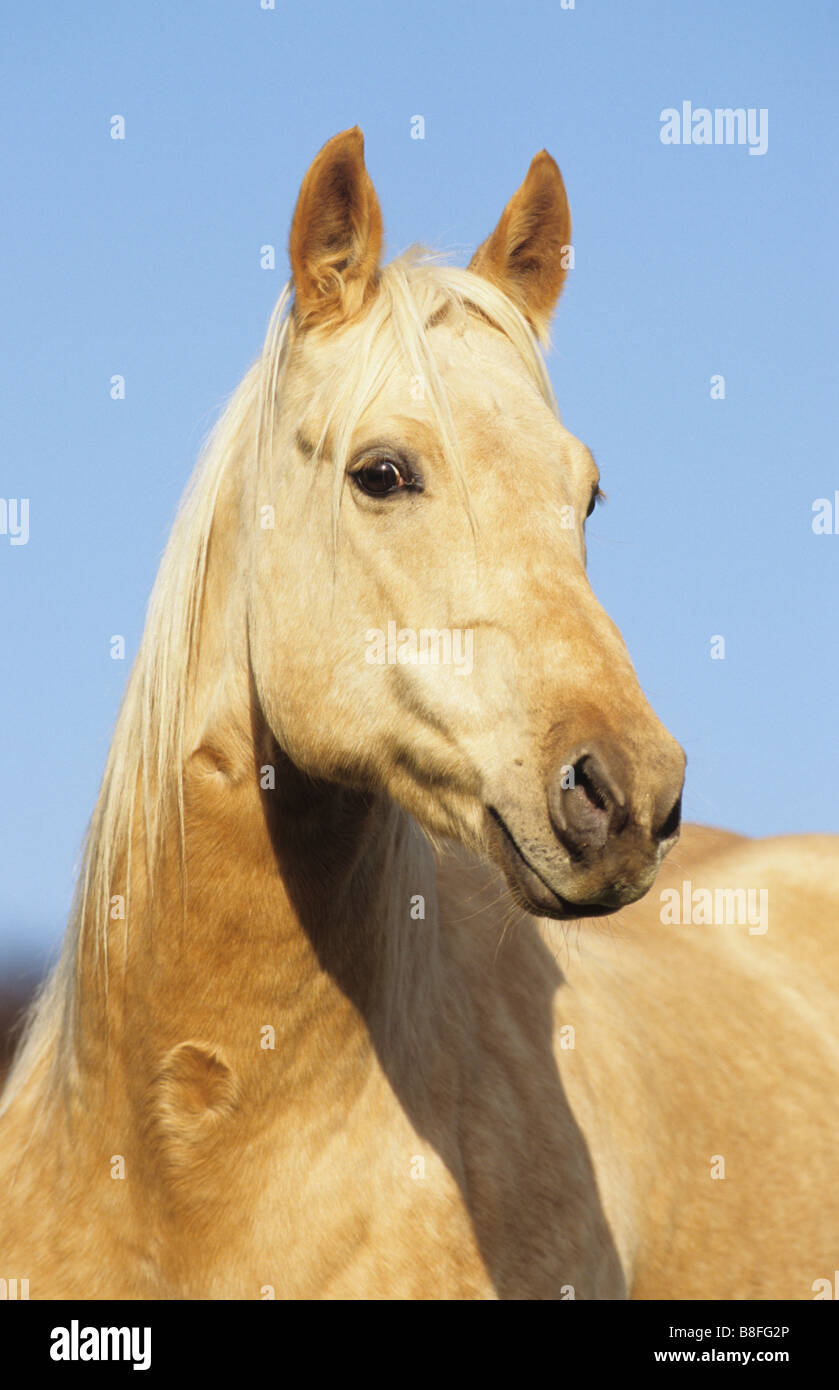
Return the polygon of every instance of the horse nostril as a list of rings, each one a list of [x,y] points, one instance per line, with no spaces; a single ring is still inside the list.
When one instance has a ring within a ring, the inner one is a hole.
[[[572,854],[579,857],[587,851],[602,849],[608,839],[615,810],[623,804],[622,794],[607,772],[602,762],[593,753],[583,752],[572,761],[563,765],[554,775],[549,795],[549,811],[557,836]]]
[[[583,790],[589,802],[597,809],[608,811],[618,798],[617,794],[600,763],[593,755],[585,754],[574,764],[575,785]]]
[[[659,841],[663,841],[672,837],[678,831],[681,822],[682,798],[681,792],[659,830],[654,830],[654,837]]]

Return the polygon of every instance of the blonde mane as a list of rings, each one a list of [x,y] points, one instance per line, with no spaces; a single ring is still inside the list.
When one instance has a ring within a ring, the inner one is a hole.
[[[152,886],[163,845],[166,817],[176,808],[183,888],[186,893],[184,826],[184,736],[187,696],[195,668],[209,545],[222,480],[255,428],[257,477],[264,486],[253,495],[270,495],[270,477],[276,465],[274,434],[288,366],[297,337],[290,281],[284,288],[274,309],[261,353],[236,390],[210,434],[177,513],[152,592],[142,640],[119,712],[98,798],[86,835],[75,895],[60,958],[36,1002],[0,1104],[2,1114],[35,1065],[50,1058],[65,1070],[75,1042],[79,966],[86,935],[95,930],[96,952],[108,988],[108,938],[116,861],[125,855],[123,890],[126,931],[130,915],[131,853],[138,793],[141,798],[146,877]],[[535,333],[514,303],[487,279],[443,262],[425,249],[414,246],[381,271],[378,291],[358,324],[358,340],[349,361],[344,360],[323,388],[330,407],[315,451],[322,454],[328,434],[334,469],[333,536],[337,546],[340,500],[352,434],[400,357],[418,381],[469,508],[464,472],[445,386],[435,363],[428,336],[429,320],[447,312],[462,321],[476,310],[512,342],[546,404],[558,415],[557,404]]]

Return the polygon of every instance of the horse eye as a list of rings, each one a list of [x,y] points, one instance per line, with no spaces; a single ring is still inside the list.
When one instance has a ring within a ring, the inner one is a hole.
[[[603,495],[598,484],[596,484],[593,490],[588,508],[586,514],[586,520],[590,517],[595,509],[596,503]]]
[[[407,486],[407,482],[397,464],[387,457],[371,459],[352,475],[358,486],[367,494],[376,497],[386,496],[402,487]]]

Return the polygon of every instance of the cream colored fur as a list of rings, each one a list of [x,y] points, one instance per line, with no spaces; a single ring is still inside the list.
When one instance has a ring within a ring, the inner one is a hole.
[[[564,189],[549,155],[541,155],[469,271],[410,255],[379,268],[381,222],[355,131],[325,146],[306,178],[291,235],[293,284],[280,302],[263,351],[221,421],[170,539],[110,754],[62,959],[40,1000],[0,1106],[0,1277],[29,1279],[32,1298],[806,1298],[839,1262],[837,839],[808,836],[759,842],[691,826],[663,865],[647,834],[662,787],[681,777],[681,755],[642,695],[621,638],[587,585],[583,521],[597,473],[588,450],[562,426],[537,346],[562,282],[556,251],[570,233]],[[618,886],[568,858],[551,831],[543,789],[575,729],[620,740],[640,827]],[[663,925],[659,893],[688,879],[694,887],[767,888],[771,917],[763,936],[737,925]],[[365,635],[393,619],[402,628],[467,628],[475,634],[475,671],[368,663]],[[580,904],[614,891],[629,905],[599,921],[540,921],[504,855],[487,807],[498,807],[554,891]],[[364,496],[348,474],[382,440],[421,461],[424,490],[382,502]]]

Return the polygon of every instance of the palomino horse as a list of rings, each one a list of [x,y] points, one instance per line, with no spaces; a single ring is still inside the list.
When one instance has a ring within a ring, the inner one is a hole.
[[[561,175],[543,151],[466,271],[411,253],[380,269],[382,220],[356,128],[326,144],[303,181],[289,240],[292,275],[260,356],[223,415],[172,532],[111,749],[62,957],[36,1008],[3,1100],[0,1276],[29,1280],[30,1297],[211,1298],[811,1298],[839,1265],[837,840],[809,836],[759,843],[703,828],[687,829],[646,903],[663,857],[678,840],[684,756],[644,699],[619,633],[595,600],[585,574],[584,520],[599,491],[592,454],[561,425],[539,349],[561,286],[571,222]]]

